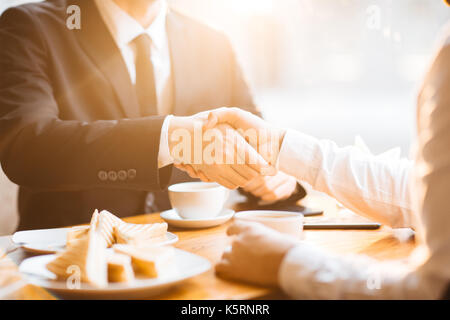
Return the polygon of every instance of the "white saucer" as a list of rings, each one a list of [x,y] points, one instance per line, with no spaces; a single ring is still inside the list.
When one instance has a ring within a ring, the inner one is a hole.
[[[24,250],[32,253],[45,254],[56,253],[65,249],[67,233],[71,228],[56,228],[52,229],[29,230],[16,232],[13,236],[13,242],[18,245],[21,245]],[[159,243],[156,245],[167,245],[172,244],[178,241],[178,236],[172,233],[168,232],[166,234],[166,240]]]
[[[195,228],[193,229],[211,227],[220,225],[231,219],[234,215],[235,211],[231,209],[223,209],[221,213],[217,216],[212,218],[204,219],[183,219],[177,214],[174,209],[163,211],[159,216],[164,220],[170,225],[174,227],[183,228]]]

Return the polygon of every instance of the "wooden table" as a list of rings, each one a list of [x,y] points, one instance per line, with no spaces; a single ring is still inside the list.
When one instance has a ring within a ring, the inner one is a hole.
[[[378,259],[397,259],[406,257],[414,249],[414,241],[400,242],[391,229],[384,227],[378,230],[356,230],[308,230],[304,232],[305,240],[336,253],[363,253]],[[258,299],[265,298],[270,299],[287,298],[278,290],[224,280],[216,277],[213,268],[207,272],[191,279],[179,285],[165,293],[151,299]],[[207,258],[213,265],[218,262],[225,248],[230,245],[230,238],[226,236],[226,230],[231,221],[221,226],[199,230],[186,230],[169,228],[170,231],[178,235],[179,241],[173,246]],[[349,214],[339,208],[334,201],[321,195],[312,195],[301,203],[324,209],[326,217],[344,216]],[[148,223],[163,222],[158,213],[153,213],[124,219],[132,223]],[[10,255],[11,259],[18,263],[27,255],[20,249]],[[33,295],[24,297],[33,299],[38,298],[49,299],[48,293],[33,291]],[[346,220],[361,219],[350,214]]]

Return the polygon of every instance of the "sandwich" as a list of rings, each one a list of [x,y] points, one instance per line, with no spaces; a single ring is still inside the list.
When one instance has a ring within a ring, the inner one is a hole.
[[[103,287],[107,285],[107,266],[106,253],[107,245],[101,231],[105,222],[104,217],[98,217],[98,219],[94,219],[91,224],[87,235],[79,239],[72,241],[70,246],[67,246],[66,250],[58,254],[55,259],[47,264],[47,269],[54,273],[58,279],[68,279],[69,277],[76,280],[88,283],[98,287]]]
[[[174,272],[174,247],[138,247],[131,245],[113,245],[114,252],[130,256],[133,269],[136,276],[148,277],[153,278],[166,276]]]

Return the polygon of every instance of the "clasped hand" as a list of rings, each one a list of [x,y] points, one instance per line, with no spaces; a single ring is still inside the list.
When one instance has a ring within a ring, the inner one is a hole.
[[[214,110],[200,113],[190,117],[175,117],[171,119],[169,130],[169,150],[174,160],[175,166],[187,172],[190,176],[208,182],[216,182],[230,189],[241,187],[266,201],[272,201],[289,196],[295,188],[296,180],[282,173],[277,173],[275,165],[285,131],[274,127],[255,115],[237,108],[220,108]]]

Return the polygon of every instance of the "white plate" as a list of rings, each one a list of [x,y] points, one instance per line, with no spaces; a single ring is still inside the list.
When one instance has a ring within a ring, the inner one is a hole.
[[[28,284],[23,280],[18,280],[11,284],[1,287],[0,288],[0,300],[12,300],[17,299],[18,295],[20,294],[16,294],[24,287]]]
[[[65,249],[67,233],[70,228],[54,228],[52,229],[46,229],[34,230],[20,231],[15,233],[12,238],[14,243],[21,246],[27,251],[34,253],[46,254],[59,252]],[[166,234],[167,240],[159,243],[156,245],[165,245],[172,244],[178,241],[178,236],[172,233],[168,232]]]
[[[179,283],[190,278],[205,272],[211,268],[211,263],[206,259],[197,255],[178,249],[175,249],[175,257],[174,270],[169,274],[162,278],[144,279],[136,279],[132,282],[128,284],[118,283],[109,283],[107,287],[103,288],[98,288],[85,283],[81,283],[79,288],[70,289],[66,282],[55,280],[55,275],[46,268],[46,264],[53,260],[56,255],[45,255],[28,258],[21,263],[19,270],[30,283],[46,289],[62,298],[95,299],[133,299],[150,297],[161,293]]]
[[[166,221],[169,225],[180,228],[204,228],[216,226],[224,223],[232,218],[234,214],[234,210],[228,209],[223,209],[221,213],[217,216],[212,218],[206,219],[183,219],[177,214],[174,209],[164,211],[160,214],[161,218]]]

